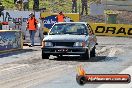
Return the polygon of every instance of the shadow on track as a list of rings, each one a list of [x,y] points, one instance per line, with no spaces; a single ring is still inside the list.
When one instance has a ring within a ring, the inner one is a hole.
[[[37,50],[29,49],[19,49],[21,50],[12,51],[4,53],[2,53],[0,54],[0,58],[7,57],[14,55],[16,55],[28,52],[36,51]]]
[[[112,57],[108,58],[107,56],[95,56],[97,57],[93,57],[87,60],[82,59],[84,58],[76,57],[65,57],[52,59],[52,60],[61,61],[71,61],[84,62],[105,62],[110,61],[117,58],[118,57]]]

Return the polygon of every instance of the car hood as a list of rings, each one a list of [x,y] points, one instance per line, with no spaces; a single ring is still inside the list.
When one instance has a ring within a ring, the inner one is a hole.
[[[44,41],[61,41],[62,42],[63,41],[65,42],[74,41],[72,42],[77,41],[83,41],[87,40],[88,37],[85,35],[47,35],[44,39]]]

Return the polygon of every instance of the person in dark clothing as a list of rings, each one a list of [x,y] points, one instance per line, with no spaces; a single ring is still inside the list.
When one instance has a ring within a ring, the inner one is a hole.
[[[77,0],[72,0],[72,13],[75,13],[73,12],[77,13]]]
[[[14,4],[16,4],[16,1],[18,0],[14,0]]]
[[[87,3],[88,5],[88,0],[81,0],[82,6],[82,10],[81,15],[83,15],[84,9],[85,7],[86,14],[87,16],[88,12],[88,7]]]
[[[23,8],[25,12],[26,8],[29,12],[29,0],[23,0]]]
[[[34,8],[34,10],[38,10],[39,8],[39,0],[34,0],[33,10]]]

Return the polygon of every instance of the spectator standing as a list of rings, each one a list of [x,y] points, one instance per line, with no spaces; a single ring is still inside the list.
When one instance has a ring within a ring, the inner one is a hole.
[[[72,0],[72,13],[77,13],[77,0]]]
[[[63,12],[61,12],[55,17],[57,18],[57,22],[64,22],[64,20],[65,16],[64,16]]]
[[[16,1],[18,0],[14,0],[14,4],[16,4]]]
[[[22,0],[16,0],[16,8],[21,11],[22,7]]]
[[[34,10],[38,10],[39,8],[39,0],[34,0],[33,10],[34,8]]]
[[[18,0],[14,0],[14,6],[17,7],[16,1]]]
[[[32,13],[29,15],[30,17],[27,22],[27,28],[29,31],[31,43],[32,44],[28,47],[33,47],[34,45],[34,39],[37,28],[38,21],[36,19],[33,13]]]
[[[81,14],[82,16],[85,8],[86,14],[87,16],[88,12],[88,0],[81,0],[82,6],[82,10]]]
[[[23,0],[23,8],[25,12],[26,8],[29,12],[29,0]]]

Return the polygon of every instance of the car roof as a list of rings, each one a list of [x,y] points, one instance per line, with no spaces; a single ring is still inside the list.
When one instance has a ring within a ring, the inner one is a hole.
[[[87,24],[87,22],[59,22],[54,24],[67,24],[65,23],[69,24],[67,23],[74,24],[79,24],[77,23],[82,24]]]

